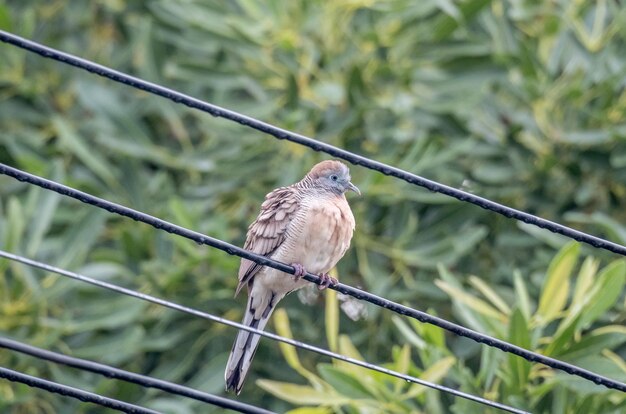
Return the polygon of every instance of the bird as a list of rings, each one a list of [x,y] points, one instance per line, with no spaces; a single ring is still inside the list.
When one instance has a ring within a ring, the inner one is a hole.
[[[334,160],[326,160],[317,164],[297,183],[276,189],[267,194],[256,219],[248,228],[244,249],[290,265],[296,270],[294,276],[242,257],[238,276],[239,280],[235,296],[246,286],[249,293],[242,324],[263,331],[278,302],[288,294],[309,283],[301,278],[308,272],[319,275],[321,279],[320,290],[339,282],[328,273],[344,255],[349,247],[355,227],[355,219],[345,196],[346,191],[352,191],[360,195],[360,191],[351,181],[350,171],[344,163]],[[260,339],[259,335],[240,330],[232,348],[225,370],[226,391],[240,394]]]

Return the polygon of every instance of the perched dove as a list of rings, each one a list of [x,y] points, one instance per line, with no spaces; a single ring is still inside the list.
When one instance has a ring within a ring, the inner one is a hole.
[[[359,189],[351,183],[348,167],[339,161],[323,161],[314,166],[302,180],[290,186],[276,189],[267,195],[257,219],[250,225],[244,248],[256,253],[293,266],[297,270],[294,276],[269,267],[265,267],[246,259],[241,260],[238,285],[235,295],[246,285],[248,289],[248,300],[242,324],[263,330],[278,302],[289,293],[306,285],[307,281],[301,279],[306,272],[317,274],[324,280],[320,290],[338,282],[327,274],[344,255],[350,244],[355,225],[355,220],[344,194],[348,189],[360,194]],[[260,336],[241,330],[238,335],[230,354],[225,373],[226,390],[240,393],[259,341]]]

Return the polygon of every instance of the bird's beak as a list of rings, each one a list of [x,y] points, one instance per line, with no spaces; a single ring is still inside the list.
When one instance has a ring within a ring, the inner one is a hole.
[[[360,197],[361,193],[360,190],[354,184],[350,182],[348,182],[347,187],[347,189],[353,191],[359,195]]]

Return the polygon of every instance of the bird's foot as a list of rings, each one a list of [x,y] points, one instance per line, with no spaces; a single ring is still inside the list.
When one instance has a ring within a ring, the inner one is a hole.
[[[298,263],[292,263],[291,266],[295,268],[294,279],[296,282],[300,280],[306,273],[306,271],[302,265]]]
[[[327,273],[321,273],[323,274],[319,274],[320,280],[321,278],[321,282],[318,286],[318,290],[323,290],[330,286],[334,286],[338,284],[338,280]]]

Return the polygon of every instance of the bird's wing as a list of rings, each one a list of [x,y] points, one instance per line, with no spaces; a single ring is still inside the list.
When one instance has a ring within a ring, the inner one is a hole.
[[[296,192],[297,190],[291,187],[281,187],[269,193],[261,207],[260,215],[257,218],[249,227],[244,248],[245,249],[264,256],[270,256],[284,241],[286,237],[286,231],[299,206],[299,199]],[[237,295],[243,286],[247,284],[256,273],[260,270],[262,266],[252,261],[246,259],[242,259],[239,271],[239,283],[235,295]]]

